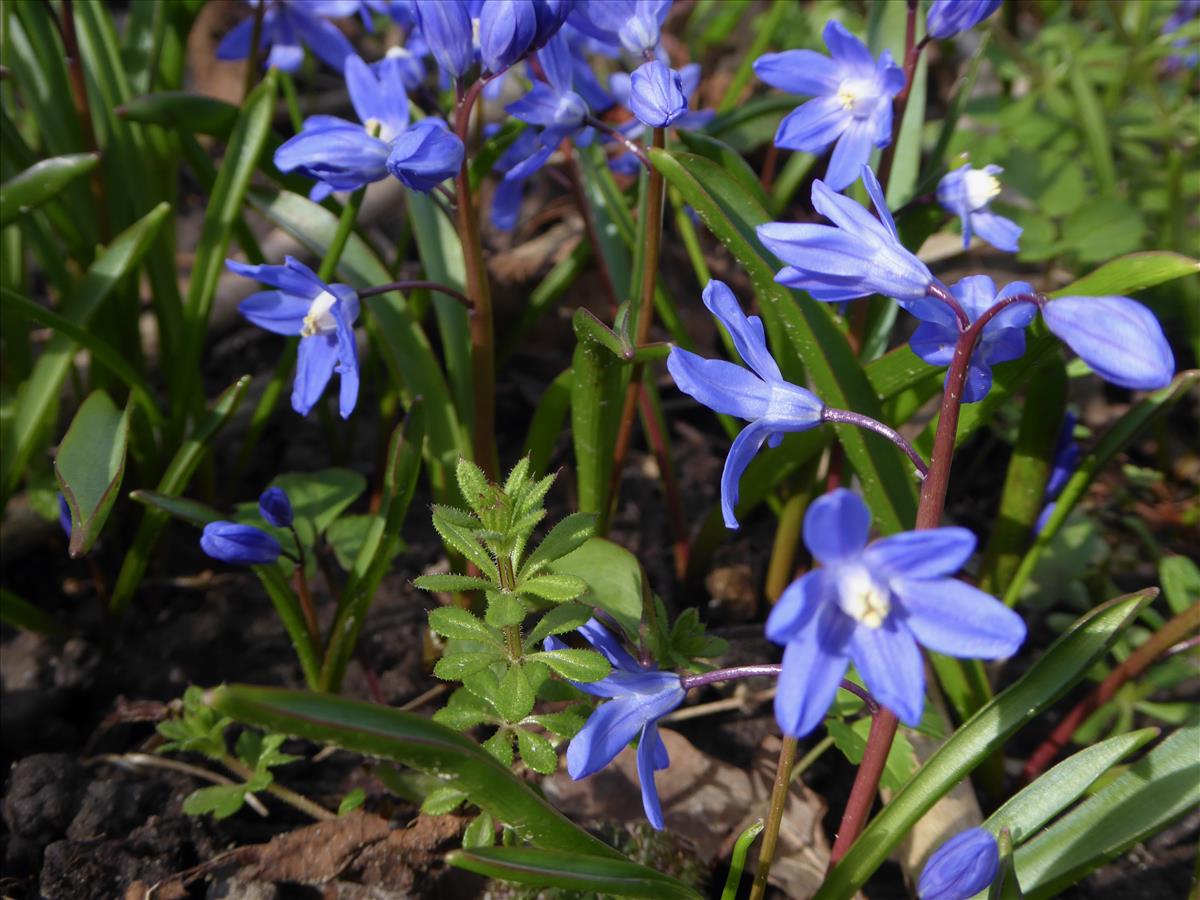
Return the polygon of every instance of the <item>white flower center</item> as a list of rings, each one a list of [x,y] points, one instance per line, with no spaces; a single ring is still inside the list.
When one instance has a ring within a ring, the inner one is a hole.
[[[870,82],[859,78],[851,78],[840,83],[836,96],[843,109],[850,112],[857,117],[862,117],[868,115],[873,107],[876,97]]]
[[[968,204],[972,210],[982,209],[995,197],[1001,193],[1001,185],[997,178],[983,170],[975,169],[969,169],[964,177],[964,184]]]
[[[302,328],[300,333],[302,337],[308,337],[320,334],[329,334],[336,331],[337,324],[332,314],[332,308],[337,299],[333,294],[327,291],[323,291],[311,302],[308,313],[304,318]]]
[[[388,48],[385,54],[386,58],[408,58],[412,56],[411,52],[406,49],[405,47],[396,45]]]
[[[369,117],[364,124],[364,129],[367,134],[389,144],[396,137],[396,133],[385,123],[380,119],[373,117]]]
[[[857,565],[846,569],[838,575],[839,604],[842,610],[861,624],[873,629],[882,627],[890,612],[890,592],[872,578],[865,568]]]

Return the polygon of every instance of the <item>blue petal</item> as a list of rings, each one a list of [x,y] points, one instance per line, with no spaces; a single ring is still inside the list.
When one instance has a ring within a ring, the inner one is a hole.
[[[978,348],[969,363],[964,383],[962,401],[966,403],[973,403],[981,401],[989,393],[992,382],[992,373],[989,365],[981,356]],[[949,371],[945,380],[949,381]]]
[[[964,658],[998,659],[1014,655],[1026,638],[1026,627],[1021,616],[990,595],[961,581],[948,578],[923,579],[913,578],[898,578],[889,581],[894,593],[901,599],[906,617],[904,623],[921,644],[937,652]]]
[[[659,61],[653,60],[638,67],[631,76],[630,89],[630,108],[638,120],[649,127],[662,128],[670,125],[688,111],[688,101],[683,91],[682,80],[678,73]]]
[[[357,54],[352,54],[346,58],[344,69],[344,77],[353,107],[360,121],[365,125],[371,119],[384,120],[387,108],[385,92],[375,74]]]
[[[814,153],[821,153],[842,135],[852,122],[852,118],[835,97],[822,96],[808,101],[795,109],[782,119],[773,140],[778,147]]]
[[[863,184],[883,225],[894,239],[898,240],[898,231],[891,213],[887,204],[884,192],[875,174],[868,165],[864,165],[861,174]]]
[[[429,192],[442,182],[458,174],[462,165],[464,150],[462,142],[440,119],[426,118],[416,123],[398,136],[393,142],[386,164],[387,170],[407,187],[420,192]]]
[[[343,71],[346,58],[354,53],[354,48],[342,32],[330,22],[307,15],[298,15],[294,17],[297,28],[315,55],[337,71]]]
[[[992,212],[984,210],[973,212],[969,215],[969,222],[975,233],[997,249],[1008,252],[1018,252],[1019,248],[1018,240],[1023,229],[1014,222],[1006,218]]]
[[[667,752],[656,726],[652,723],[647,723],[643,728],[637,751],[637,767],[644,809],[648,820],[655,829],[662,830],[664,826],[664,821],[660,802],[654,778],[655,769],[666,768],[666,765],[655,765],[665,757]]]
[[[996,301],[996,291],[994,281],[987,275],[975,275],[965,277],[951,287],[951,293],[959,302],[972,323],[976,320]]]
[[[823,31],[823,39],[835,62],[845,62],[850,64],[856,72],[866,72],[874,69],[875,61],[866,45],[835,20],[829,20]]]
[[[292,395],[292,407],[302,415],[307,415],[319,399],[331,377],[338,360],[338,340],[333,334],[320,334],[302,338],[298,346],[297,366]]]
[[[344,420],[351,415],[356,404],[359,386],[359,373],[356,340],[353,328],[348,319],[342,301],[333,303],[331,313],[337,325],[336,337],[337,341],[337,362],[336,369],[340,379],[339,402],[339,413]]]
[[[805,516],[803,527],[804,541],[812,555],[822,563],[828,565],[857,557],[865,547],[871,523],[870,513],[866,505],[858,495],[844,488],[839,488],[820,497],[811,504]]]
[[[768,617],[765,628],[766,637],[775,643],[785,644],[797,638],[799,632],[810,626],[813,617],[827,601],[836,602],[836,598],[830,595],[827,569],[816,569],[807,573],[789,585],[780,596]]]
[[[961,832],[940,846],[930,857],[923,869],[918,882],[918,893],[921,900],[964,900],[986,890],[995,879],[1000,867],[999,848],[994,836],[982,828],[972,828]]]
[[[934,322],[922,322],[915,330],[909,342],[911,351],[927,364],[935,366],[948,366],[952,360],[959,333],[957,328]]]
[[[989,366],[1017,359],[1024,355],[1025,348],[1025,333],[1023,328],[1001,328],[991,333],[986,335],[985,358]],[[984,330],[991,332],[990,326]]]
[[[923,660],[915,640],[898,618],[893,612],[878,629],[860,625],[855,629],[852,641],[853,660],[867,687],[875,699],[890,710],[903,722],[911,727],[919,724],[924,704],[924,679]]]
[[[870,158],[874,144],[873,130],[868,120],[854,120],[845,130],[837,142],[831,156],[824,181],[833,189],[839,191],[844,189],[858,179],[862,168]]]
[[[645,670],[626,650],[619,639],[595,618],[591,618],[584,625],[577,629],[580,634],[617,669],[643,674]]]
[[[976,538],[969,529],[958,527],[941,527],[925,530],[904,532],[877,539],[864,550],[862,556],[863,562],[869,571],[882,574],[885,579],[899,578],[920,579],[943,578],[960,570],[970,558],[976,546]]]
[[[543,82],[535,82],[525,95],[505,107],[506,111],[516,118],[529,124],[545,127],[555,124],[561,93]]]
[[[792,50],[783,52],[763,54],[754,62],[753,69],[758,78],[773,87],[789,93],[813,96],[832,95],[837,92],[842,77],[838,65],[828,57],[813,50]]]
[[[537,53],[537,59],[551,89],[557,94],[573,90],[575,60],[566,36],[560,32],[548,41]]]
[[[491,210],[491,224],[497,228],[506,231],[510,231],[515,227],[524,190],[524,180],[513,180],[501,179],[497,185],[493,194]]]
[[[657,719],[678,707],[684,698],[682,687],[674,691],[662,691],[656,694],[632,694],[618,697],[602,704],[594,711],[578,734],[572,740],[567,751],[568,773],[576,780],[583,778],[606,766],[638,733],[644,725]]]
[[[723,468],[720,487],[721,493],[721,505],[724,522],[728,529],[735,530],[739,527],[735,514],[738,498],[740,477],[772,431],[769,425],[756,421],[744,428],[735,439],[731,447]]]
[[[823,609],[815,622],[788,643],[785,650],[774,703],[776,719],[784,734],[791,737],[804,737],[823,721],[849,663],[847,642],[853,630],[853,621],[831,604]]]
[[[742,360],[764,381],[782,381],[782,375],[766,344],[765,330],[760,318],[745,315],[732,292],[725,283],[715,279],[709,281],[702,294],[704,304],[726,327]]]
[[[813,183],[811,196],[814,209],[827,218],[846,234],[869,242],[882,244],[895,239],[894,224],[890,222],[890,212],[887,225],[854,200],[839,193],[822,181],[818,180]],[[856,179],[861,172],[870,172],[869,168],[864,166],[855,172]],[[885,202],[881,207],[886,213],[887,207]]]
[[[1042,314],[1050,330],[1067,344],[1102,378],[1123,387],[1146,390],[1161,388],[1168,384],[1174,375],[1175,361],[1170,347],[1156,318],[1147,308],[1129,298],[1114,296],[1097,297],[1063,297],[1054,299],[1043,306]]]
[[[278,289],[286,294],[312,300],[327,288],[309,268],[292,257],[285,257],[285,265],[252,265],[230,259],[226,260],[226,268],[235,273]]]
[[[225,60],[242,60],[248,55],[254,27],[254,20],[253,16],[240,22],[229,31],[217,46],[215,54],[218,59]]]
[[[298,335],[303,327],[303,321],[311,305],[310,301],[275,290],[252,294],[238,305],[239,312],[255,325],[271,332],[284,335]]]
[[[416,7],[420,31],[441,69],[453,78],[460,78],[471,68],[474,58],[472,21],[466,4],[460,0],[439,0],[435,2],[420,3]]]
[[[528,0],[485,0],[479,12],[479,37],[481,58],[487,70],[494,73],[502,71],[517,61],[529,48],[537,33],[537,17],[533,3]]]
[[[998,328],[1024,328],[1030,324],[1037,315],[1038,308],[1035,302],[1014,303],[1001,311],[992,319],[991,324]],[[1025,282],[1017,281],[1009,284],[999,291],[995,298],[998,300],[1021,294],[1032,295],[1036,293],[1031,285]]]
[[[748,420],[755,420],[766,414],[769,404],[771,387],[746,369],[724,360],[705,359],[693,353],[676,347],[671,350],[667,363],[668,370],[680,390],[714,411]]]
[[[205,524],[200,541],[201,547],[207,555],[227,563],[243,565],[268,564],[274,562],[281,553],[280,545],[274,537],[261,529],[254,526],[226,521],[218,521]]]

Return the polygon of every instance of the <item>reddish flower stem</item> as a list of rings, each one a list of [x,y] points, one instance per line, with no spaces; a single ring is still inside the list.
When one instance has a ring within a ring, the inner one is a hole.
[[[1027,784],[1036,779],[1071,740],[1072,736],[1082,723],[1097,709],[1112,698],[1123,685],[1143,671],[1159,657],[1190,633],[1200,628],[1200,603],[1196,603],[1170,620],[1120,664],[1086,697],[1073,708],[1029,758],[1022,772],[1022,781]]]
[[[900,434],[888,426],[870,417],[847,410],[826,407],[821,410],[821,419],[825,422],[851,425],[871,431],[884,437],[901,449],[915,466],[923,478],[928,474],[928,467],[914,447]]]
[[[917,65],[922,51],[929,41],[928,35],[917,42],[915,36],[916,25],[919,3],[915,0],[907,0],[904,71],[905,83],[900,93],[896,95],[894,102],[892,140],[885,149],[880,163],[879,180],[884,186],[888,184],[893,163],[896,147]]]

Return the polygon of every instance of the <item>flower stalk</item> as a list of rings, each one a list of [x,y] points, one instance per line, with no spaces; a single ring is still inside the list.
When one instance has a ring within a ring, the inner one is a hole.
[[[775,854],[781,822],[791,782],[791,773],[796,759],[798,739],[785,736],[783,739],[770,801],[767,821],[754,880],[749,897],[753,900],[762,900],[765,894],[770,868]]]

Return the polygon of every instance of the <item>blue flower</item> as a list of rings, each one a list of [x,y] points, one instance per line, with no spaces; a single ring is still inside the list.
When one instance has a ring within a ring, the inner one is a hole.
[[[739,527],[735,515],[740,477],[764,442],[776,448],[786,432],[803,431],[819,425],[824,406],[819,398],[807,390],[785,381],[767,347],[762,322],[757,316],[748,317],[743,313],[730,289],[722,282],[712,279],[703,292],[703,303],[724,324],[748,369],[720,359],[707,359],[673,346],[666,365],[679,389],[717,412],[739,417],[752,422],[735,439],[726,460],[721,479],[721,507],[726,526],[731,529]]]
[[[1176,32],[1200,13],[1200,0],[1179,0],[1174,10],[1162,26],[1162,34],[1168,35]],[[1173,71],[1195,68],[1200,60],[1200,54],[1194,51],[1186,53],[1173,53],[1166,59],[1166,70]],[[1186,50],[1191,42],[1186,36],[1173,40],[1173,47],[1181,51]]]
[[[275,538],[263,530],[254,526],[227,521],[218,521],[205,524],[200,541],[201,548],[209,556],[227,563],[239,565],[269,564],[275,561],[281,553],[281,547]]]
[[[1008,252],[1018,252],[1018,238],[1023,229],[1010,220],[990,211],[989,204],[1002,190],[996,176],[1004,170],[997,165],[988,165],[981,169],[974,169],[968,163],[944,176],[938,184],[937,195],[939,203],[952,214],[961,217],[964,249],[968,246],[973,232],[998,249]]]
[[[812,202],[815,210],[833,221],[834,225],[773,223],[757,226],[757,235],[766,247],[787,265],[777,273],[775,280],[790,287],[806,290],[818,301],[840,302],[879,293],[896,299],[902,306],[915,314],[922,308],[941,303],[930,296],[929,289],[938,283],[928,268],[900,243],[895,225],[878,182],[870,168],[864,165],[862,169],[863,181],[879,216],[878,220],[856,202],[837,193],[820,180],[813,181]]]
[[[231,271],[271,286],[276,289],[253,294],[241,302],[238,310],[255,325],[278,334],[300,336],[296,374],[292,396],[293,409],[306,416],[320,397],[335,371],[340,375],[339,410],[342,418],[348,418],[355,406],[359,384],[359,375],[356,340],[352,326],[359,313],[359,300],[353,289],[343,284],[326,285],[309,268],[292,257],[285,257],[284,266],[248,265],[230,259],[225,263]]]
[[[533,0],[484,0],[479,17],[479,39],[481,59],[486,69],[493,73],[501,72],[519,60],[527,51],[537,36],[538,28],[537,14]]]
[[[353,53],[353,47],[339,29],[321,17],[326,16],[339,17],[353,15],[358,11],[358,0],[270,0],[262,19],[260,49],[271,47],[264,66],[294,73],[303,62],[305,43],[323,61],[340,71],[346,58]],[[216,50],[216,57],[223,60],[242,60],[249,54],[255,20],[252,16],[236,25],[222,40]]]
[[[1145,306],[1129,298],[1117,296],[1068,296],[1051,299],[1042,306],[1042,315],[1049,329],[1069,346],[1099,376],[1116,385],[1132,389],[1151,390],[1165,387],[1175,375],[1175,361],[1170,346],[1157,319]]]
[[[568,773],[577,781],[605,767],[634,739],[638,739],[637,766],[645,814],[654,828],[661,830],[664,824],[660,802],[654,780],[654,772],[669,767],[668,753],[656,726],[657,720],[680,706],[687,695],[677,674],[641,666],[609,631],[594,618],[578,630],[596,650],[606,657],[613,667],[611,674],[596,683],[574,683],[581,691],[610,700],[598,706],[570,743],[567,752]],[[564,649],[566,644],[550,636],[544,643],[546,651]]]
[[[655,60],[642,64],[631,76],[628,106],[640,122],[652,128],[668,127],[688,111],[688,101],[683,89],[681,74],[661,62]]]
[[[998,313],[984,326],[969,364],[962,400],[968,403],[981,401],[989,391],[992,383],[991,365],[1020,358],[1025,352],[1025,330],[1037,313],[1037,304],[1031,303],[1013,303]],[[923,320],[910,339],[910,349],[930,366],[950,366],[961,330],[951,306],[941,303],[921,305],[918,316]],[[981,275],[964,278],[950,289],[971,324],[999,300],[1019,294],[1034,294],[1033,288],[1025,282],[1013,282],[997,293],[992,278]]]
[[[388,171],[410,189],[428,193],[443,181],[458,174],[463,160],[464,148],[462,143],[441,119],[426,118],[416,123],[397,136],[393,141],[386,165]]]
[[[1026,629],[1020,616],[989,595],[949,576],[963,566],[976,547],[975,537],[964,528],[948,527],[900,533],[866,544],[872,516],[859,496],[840,488],[812,502],[804,521],[804,543],[821,565],[788,586],[765,623],[767,638],[786,647],[775,700],[776,718],[785,735],[803,737],[821,723],[851,659],[873,697],[911,727],[920,721],[924,700],[924,665],[919,646],[957,657],[996,659],[1012,655],[1024,641]]]
[[[927,12],[927,31],[930,38],[944,39],[971,28],[993,14],[1001,6],[1001,0],[933,0]]]
[[[641,57],[648,51],[654,51],[659,43],[662,25],[670,6],[670,0],[577,0],[569,19],[572,25],[585,34],[611,46],[619,46],[629,53]]]
[[[490,221],[493,226],[507,232],[515,227],[526,179],[535,172],[530,169],[523,177],[501,178],[493,194]],[[537,132],[531,129],[527,129],[518,134],[513,143],[502,152],[493,168],[494,171],[505,176],[527,160],[536,155],[542,146]]]
[[[886,49],[876,62],[866,46],[836,21],[827,23],[823,36],[831,55],[827,57],[812,50],[796,50],[767,54],[755,61],[753,69],[761,80],[784,91],[815,97],[786,116],[781,122],[774,141],[778,147],[819,154],[836,142],[824,181],[835,191],[841,191],[858,177],[861,167],[868,162],[873,147],[885,147],[890,143],[893,119],[892,100],[905,86],[905,75]]]
[[[369,65],[381,82],[393,84],[397,75],[406,92],[416,91],[425,80],[426,71],[423,59],[429,55],[428,49],[418,33],[412,33],[408,37],[404,46],[390,46],[382,59]]]
[[[983,828],[971,828],[958,834],[941,845],[929,858],[919,878],[917,889],[920,900],[965,900],[988,888],[996,878],[1000,865],[998,844],[994,836]]]
[[[536,81],[528,93],[507,106],[506,110],[520,120],[540,128],[542,148],[547,159],[561,141],[576,134],[584,128],[590,112],[587,102],[573,90],[573,71],[572,52],[565,38],[556,35],[536,55],[546,78],[546,82]],[[533,168],[540,168],[544,159]]]
[[[280,528],[288,528],[293,522],[293,512],[289,497],[283,489],[278,487],[272,487],[265,490],[259,499],[259,510],[264,519],[273,526]]]
[[[474,29],[468,3],[463,0],[416,0],[415,8],[421,34],[441,69],[453,78],[459,79],[469,71],[475,60]]]
[[[409,128],[408,100],[404,89],[406,60],[397,56],[384,57],[373,69],[355,54],[346,60],[344,74],[353,107],[363,125],[326,115],[308,117],[301,132],[278,147],[273,161],[282,172],[298,171],[319,181],[309,196],[318,201],[334,190],[352,190],[386,178],[389,171],[410,188],[426,192],[457,171],[464,151],[460,140],[438,119],[424,119]]]

